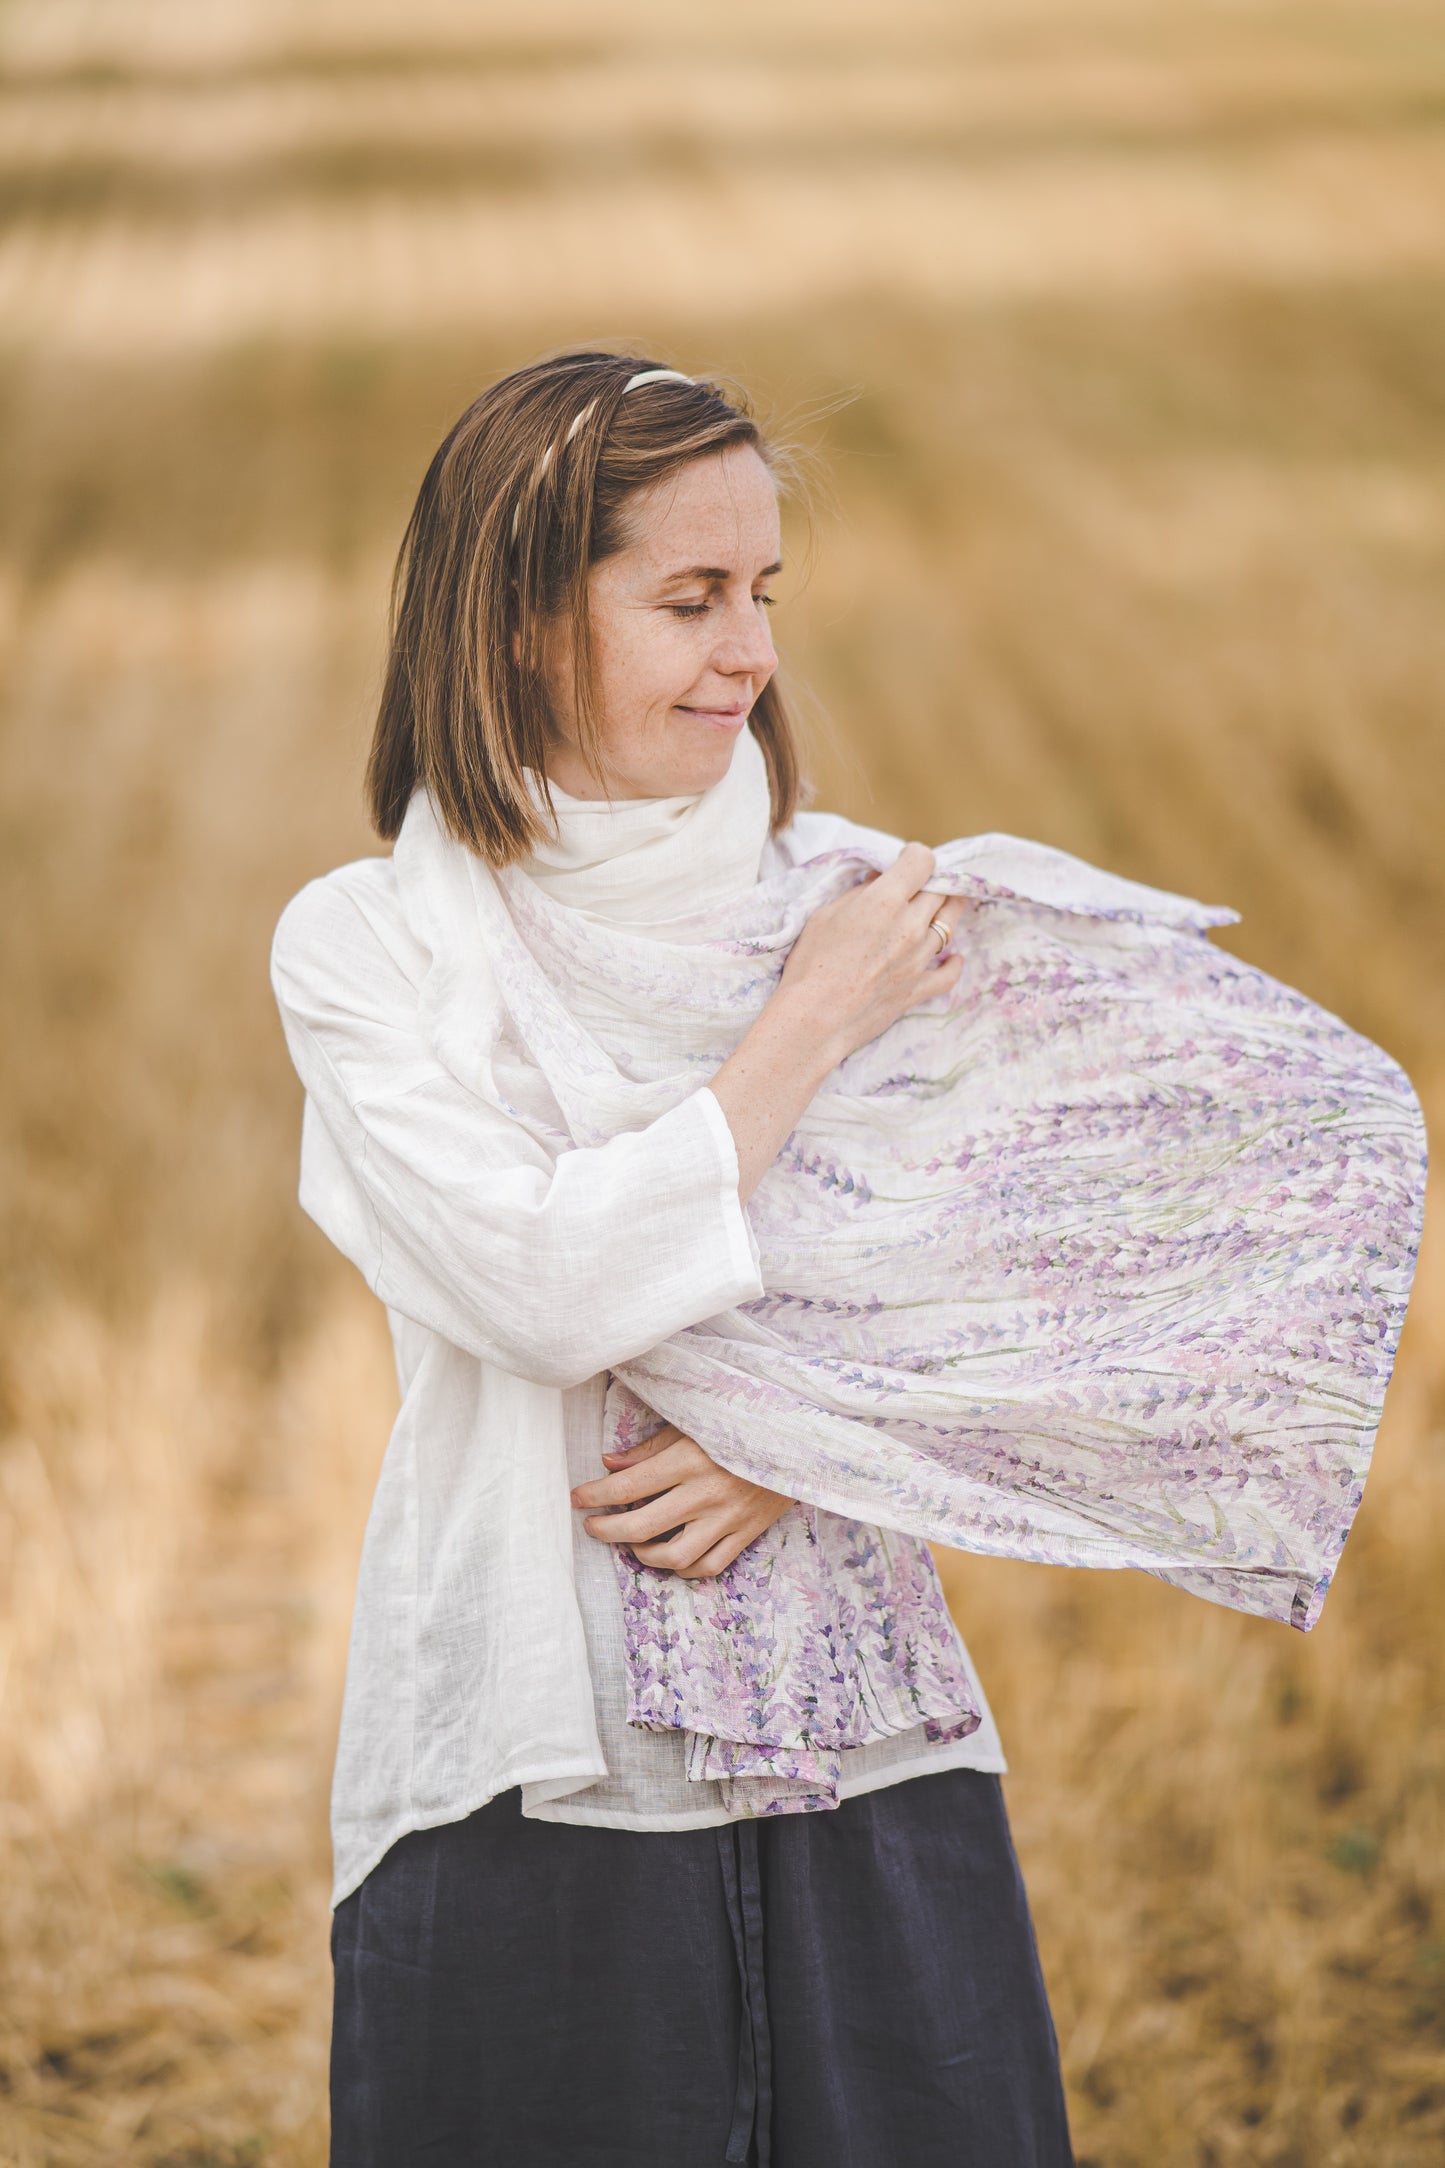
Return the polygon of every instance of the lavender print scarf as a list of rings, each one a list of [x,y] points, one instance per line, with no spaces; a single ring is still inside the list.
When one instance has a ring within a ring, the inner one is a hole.
[[[834,1805],[841,1750],[923,1723],[934,1737],[965,1735],[978,1721],[926,1541],[1013,1558],[1146,1571],[1217,1602],[1308,1629],[1319,1613],[1359,1500],[1408,1295],[1424,1198],[1423,1122],[1406,1078],[1390,1059],[1331,1015],[1213,945],[1206,932],[1234,915],[1117,879],[1044,847],[988,835],[943,846],[933,886],[966,897],[958,990],[911,1013],[833,1072],[748,1207],[766,1294],[672,1338],[619,1370],[608,1391],[607,1428],[621,1441],[673,1421],[725,1466],[800,1500],[720,1578],[690,1583],[617,1554],[627,1629],[630,1720],[687,1734],[690,1775],[724,1782],[735,1808],[774,1813]],[[558,848],[496,877],[442,834],[426,797],[415,800],[396,852],[404,895],[434,958],[425,997],[437,1053],[464,1081],[563,1150],[646,1124],[708,1080],[761,1009],[808,914],[898,851],[896,840],[811,814],[770,844],[762,756],[745,733],[725,781],[699,799],[609,808],[561,802]]]

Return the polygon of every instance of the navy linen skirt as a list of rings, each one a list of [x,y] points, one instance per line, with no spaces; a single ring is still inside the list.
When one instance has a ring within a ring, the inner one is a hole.
[[[698,1831],[643,1833],[525,1820],[512,1790],[462,1822],[404,1836],[334,1915],[333,2168],[882,2168],[1068,2168],[1071,2157],[1053,2028],[997,1777],[962,1768],[906,1780],[820,1813],[739,1822]]]

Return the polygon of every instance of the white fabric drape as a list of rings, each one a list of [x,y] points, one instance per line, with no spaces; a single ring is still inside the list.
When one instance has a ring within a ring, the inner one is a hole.
[[[413,1695],[388,1793],[417,1822],[448,1819],[508,1781],[567,1782],[588,1765],[585,1671],[564,1565],[567,1512],[557,1389],[608,1369],[614,1424],[676,1420],[722,1462],[805,1501],[718,1583],[689,1584],[623,1562],[635,1720],[686,1731],[699,1772],[752,1787],[760,1810],[827,1804],[838,1747],[908,1723],[967,1724],[967,1690],[920,1541],[1076,1564],[1142,1567],[1225,1602],[1308,1625],[1317,1614],[1359,1495],[1409,1284],[1423,1189],[1422,1129],[1409,1086],[1380,1050],[1204,938],[1227,917],[1013,838],[985,837],[943,847],[934,885],[967,897],[958,996],[920,1009],[836,1071],[743,1215],[728,1127],[705,1084],[766,1000],[809,912],[897,852],[898,841],[810,814],[769,846],[760,754],[745,734],[723,785],[696,800],[603,807],[561,802],[557,848],[497,877],[446,837],[418,795],[393,857],[305,891],[277,935],[277,989],[310,1104],[302,1198],[416,1336],[407,1435],[369,1536],[352,1676]],[[459,1576],[501,1631],[481,1657],[454,1603]],[[387,1819],[375,1785],[349,1849],[358,1862]],[[362,1750],[366,1712],[349,1689],[341,1763]],[[517,1713],[545,1689],[547,1724]]]
[[[959,993],[919,1009],[843,1064],[818,1095],[751,1204],[766,1294],[616,1364],[615,1422],[673,1419],[727,1464],[804,1500],[716,1584],[689,1584],[624,1561],[636,1721],[687,1729],[698,1775],[753,1782],[760,1812],[827,1804],[841,1748],[925,1720],[948,1732],[972,1717],[923,1537],[1013,1556],[1154,1571],[1218,1600],[1307,1626],[1317,1614],[1359,1494],[1408,1289],[1420,1211],[1423,1130],[1409,1085],[1377,1047],[1203,938],[1232,914],[1130,883],[1018,838],[983,837],[943,847],[933,885],[968,897]],[[724,782],[691,804],[562,807],[552,864],[494,875],[441,835],[425,797],[415,800],[395,854],[401,898],[453,987],[492,974],[497,1000],[486,1043],[520,1047],[508,1104],[572,1145],[595,1147],[653,1124],[713,1073],[766,1001],[806,916],[899,847],[857,838],[800,866],[764,866],[767,806],[761,753],[745,733]],[[432,1013],[443,1058],[481,1095],[497,1089],[475,1000],[460,1010],[448,991]],[[689,882],[706,907],[678,916]]]

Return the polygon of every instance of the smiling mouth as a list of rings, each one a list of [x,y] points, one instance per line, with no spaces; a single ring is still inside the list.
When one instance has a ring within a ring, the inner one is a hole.
[[[744,706],[720,708],[693,706],[679,703],[680,710],[704,721],[730,724],[740,722],[745,718],[748,711]]]

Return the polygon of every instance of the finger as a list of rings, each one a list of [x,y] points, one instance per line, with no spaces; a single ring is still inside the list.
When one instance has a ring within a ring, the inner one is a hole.
[[[953,927],[959,922],[966,899],[942,893],[936,887],[924,887],[910,900],[906,908],[909,915],[916,916],[924,925],[932,919],[938,919]]]
[[[604,1476],[574,1487],[571,1496],[574,1506],[588,1511],[629,1504],[672,1487],[697,1472],[696,1462],[681,1441],[675,1441],[656,1455],[627,1462]]]
[[[665,1539],[631,1546],[642,1564],[683,1573],[736,1533],[726,1516],[715,1514],[702,1514]]]
[[[650,1458],[681,1439],[682,1434],[675,1425],[665,1424],[657,1432],[633,1445],[604,1452],[601,1457],[610,1470],[638,1464],[644,1459]]]
[[[925,951],[927,967],[932,968],[953,943],[961,916],[961,910],[950,910],[930,892],[926,892],[923,901],[935,905],[916,925],[919,940],[931,944]]]
[[[672,1490],[636,1506],[619,1511],[595,1515],[585,1519],[583,1525],[587,1533],[603,1541],[637,1546],[663,1538],[707,1510],[706,1501],[686,1495],[685,1491]]]
[[[922,891],[922,900],[931,903],[930,918],[938,921],[947,926],[951,934],[958,928],[967,907],[967,899],[959,896],[945,895],[934,889]]]
[[[702,1532],[709,1517],[717,1523],[713,1532],[716,1540],[708,1551],[700,1551],[688,1571],[696,1577],[702,1577],[701,1570],[708,1559],[707,1571],[715,1574],[750,1546],[794,1506],[794,1502],[782,1494],[757,1489],[747,1509],[740,1515],[732,1501],[712,1517],[700,1513],[690,1525],[689,1533]]]
[[[900,895],[911,900],[922,888],[934,871],[935,857],[931,849],[919,843],[911,842],[905,844],[892,866],[879,876],[875,891],[880,895]]]
[[[963,958],[957,955],[941,955],[937,962],[930,960],[925,966],[919,981],[912,1006],[916,1007],[936,1001],[946,996],[956,987],[963,970]]]
[[[749,1546],[749,1542],[756,1539],[735,1531],[720,1540],[690,1565],[675,1569],[683,1579],[697,1579],[714,1577],[725,1571]]]

